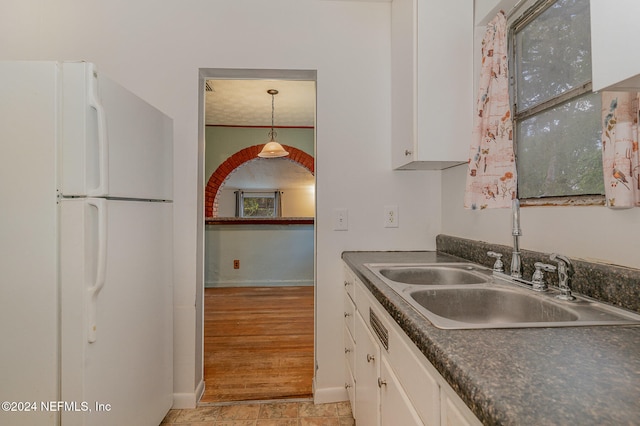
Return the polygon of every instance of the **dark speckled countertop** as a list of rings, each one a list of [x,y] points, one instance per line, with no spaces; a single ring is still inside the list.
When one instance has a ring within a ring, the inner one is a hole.
[[[343,252],[343,259],[480,420],[487,425],[640,425],[640,326],[543,328],[478,330],[445,330],[436,328],[365,267],[364,263],[465,261],[459,258],[437,252]]]

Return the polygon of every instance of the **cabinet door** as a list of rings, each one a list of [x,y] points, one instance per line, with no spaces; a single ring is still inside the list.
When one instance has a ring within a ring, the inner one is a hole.
[[[481,426],[481,423],[459,397],[455,393],[451,388],[444,384],[441,388],[441,426]]]
[[[408,397],[402,388],[397,378],[388,364],[386,358],[382,358],[380,368],[381,369],[379,382],[381,405],[381,426],[388,426],[399,425],[408,426],[423,426],[422,421],[413,407]]]
[[[473,1],[394,0],[391,4],[391,46],[392,66],[391,70],[392,162],[393,169],[427,169],[438,170],[467,162],[473,122]]]
[[[355,417],[360,425],[372,426],[376,426],[380,425],[380,416],[379,414],[380,400],[378,384],[379,372],[380,349],[374,337],[369,330],[365,322],[359,312],[355,316],[355,331],[356,351],[355,370],[356,392]]]
[[[392,82],[391,101],[392,133],[392,167],[396,169],[413,161],[417,158],[416,135],[416,90],[415,92],[417,66],[416,53],[417,24],[416,13],[417,0],[392,0],[391,5],[391,72]]]
[[[590,5],[592,56],[592,81],[593,91],[605,90],[636,91],[640,90],[640,56],[635,51],[633,40],[637,40],[638,32],[637,13],[628,13],[632,11],[637,11],[638,0],[591,0]]]

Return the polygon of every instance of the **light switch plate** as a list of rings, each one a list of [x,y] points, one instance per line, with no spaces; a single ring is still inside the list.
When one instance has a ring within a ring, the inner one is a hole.
[[[334,211],[334,230],[339,231],[344,231],[348,230],[348,210],[345,208],[335,208]]]

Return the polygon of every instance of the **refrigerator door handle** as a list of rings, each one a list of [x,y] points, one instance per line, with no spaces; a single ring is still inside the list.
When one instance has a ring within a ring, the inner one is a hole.
[[[96,340],[97,324],[96,320],[97,312],[97,298],[105,283],[106,273],[107,251],[107,200],[103,199],[88,198],[86,203],[97,208],[97,254],[94,260],[96,267],[96,274],[94,283],[87,289],[88,293],[88,300],[87,304],[88,312],[88,342],[93,344]]]
[[[88,76],[87,77],[88,86],[87,91],[87,101],[89,106],[96,110],[97,118],[98,146],[99,181],[98,186],[93,189],[89,189],[87,195],[92,196],[108,196],[109,153],[108,148],[108,140],[105,110],[100,100],[98,89],[98,75],[94,64],[88,64],[87,69]]]

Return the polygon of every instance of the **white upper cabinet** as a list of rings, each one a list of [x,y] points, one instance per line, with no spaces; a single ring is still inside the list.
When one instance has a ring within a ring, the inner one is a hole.
[[[392,165],[394,169],[426,169],[437,170],[467,162],[473,120],[473,0],[394,0],[391,4],[392,110]]]
[[[640,12],[640,2],[636,0],[590,0],[592,59],[592,74],[593,90],[640,91],[640,57],[635,46],[640,38],[640,25],[638,19]]]

